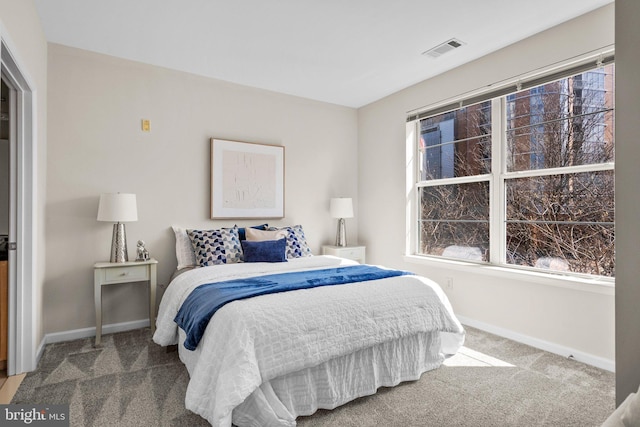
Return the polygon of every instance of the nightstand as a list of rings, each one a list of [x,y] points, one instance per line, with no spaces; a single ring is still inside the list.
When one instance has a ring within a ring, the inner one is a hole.
[[[149,293],[150,297],[149,306],[149,318],[152,335],[155,331],[155,315],[157,276],[157,265],[158,261],[153,258],[147,261],[136,261],[116,263],[104,262],[99,262],[94,264],[94,293],[96,317],[96,332],[95,347],[101,345],[102,325],[102,286],[124,283],[149,283]]]
[[[322,255],[331,255],[344,258],[351,259],[363,264],[365,263],[366,247],[364,246],[343,246],[345,247],[329,245],[323,245],[322,248]]]

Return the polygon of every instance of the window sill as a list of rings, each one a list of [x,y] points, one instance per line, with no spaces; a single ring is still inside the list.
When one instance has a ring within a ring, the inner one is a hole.
[[[404,255],[404,261],[408,263],[424,265],[439,268],[444,268],[470,274],[479,274],[519,281],[539,284],[569,289],[614,296],[615,294],[615,279],[603,278],[588,278],[576,276],[531,271],[486,264],[482,264],[458,260],[445,259],[433,257],[416,255]]]

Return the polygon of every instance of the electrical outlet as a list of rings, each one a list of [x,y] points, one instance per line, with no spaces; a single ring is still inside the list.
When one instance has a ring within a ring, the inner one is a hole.
[[[446,277],[445,288],[448,290],[452,290],[453,288],[453,278],[451,277]]]
[[[142,131],[147,132],[151,131],[150,130],[150,120],[146,119],[142,119],[141,124]]]

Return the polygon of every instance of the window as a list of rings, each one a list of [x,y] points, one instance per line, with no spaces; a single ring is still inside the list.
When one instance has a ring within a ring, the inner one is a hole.
[[[478,102],[434,114],[424,113],[416,120],[418,162],[416,177],[418,254],[470,260],[506,266],[540,269],[548,271],[614,277],[614,249],[615,235],[614,212],[614,67],[612,63],[598,68],[584,69],[554,80]]]

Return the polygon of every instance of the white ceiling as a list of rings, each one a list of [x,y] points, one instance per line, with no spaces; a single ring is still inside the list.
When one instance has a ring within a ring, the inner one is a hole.
[[[274,0],[35,0],[48,41],[250,86],[352,107],[359,107],[604,5],[614,0]],[[436,59],[429,58],[421,53],[454,37],[464,41],[465,45]]]

